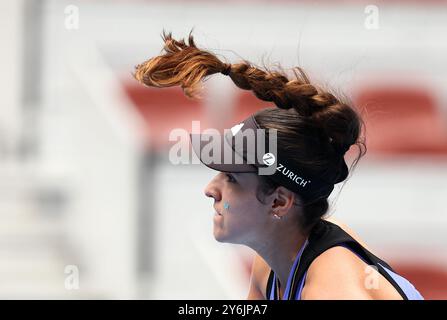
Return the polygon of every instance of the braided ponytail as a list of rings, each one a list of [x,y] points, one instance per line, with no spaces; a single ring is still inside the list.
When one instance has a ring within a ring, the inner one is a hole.
[[[136,66],[134,76],[136,80],[145,85],[160,88],[176,86],[180,86],[188,97],[194,98],[199,96],[198,92],[200,91],[199,84],[202,79],[213,74],[221,72],[227,72],[228,65],[222,62],[213,54],[197,48],[194,42],[193,37],[190,32],[187,43],[183,40],[178,41],[172,38],[172,34],[163,31],[162,38],[165,43],[163,50],[166,52],[159,56],[150,59]]]

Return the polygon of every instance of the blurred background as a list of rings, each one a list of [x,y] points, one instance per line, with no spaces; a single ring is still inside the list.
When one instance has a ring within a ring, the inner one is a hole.
[[[266,105],[247,92],[237,89],[228,78],[218,74],[204,83],[204,99],[197,101],[186,98],[179,88],[159,90],[141,87],[132,77],[133,66],[161,52],[161,30],[172,31],[175,38],[187,37],[192,28],[198,46],[212,51],[228,63],[246,59],[256,64],[271,66],[280,63],[285,69],[300,65],[307,71],[315,82],[345,93],[360,108],[365,109],[368,151],[340,193],[338,184],[330,198],[332,216],[353,228],[375,252],[411,281],[427,299],[447,299],[447,41],[447,1],[319,1],[268,0],[198,1],[125,1],[1,0],[0,5],[0,70],[1,100],[0,117],[0,298],[123,299],[240,299],[246,298],[253,251],[241,246],[217,243],[212,236],[212,200],[204,196],[203,189],[216,172],[198,164],[176,165],[169,161],[169,133],[176,127],[191,132],[193,120],[200,120],[201,129],[227,127]]]

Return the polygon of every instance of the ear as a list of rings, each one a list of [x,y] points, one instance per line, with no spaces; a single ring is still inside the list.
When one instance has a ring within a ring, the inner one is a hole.
[[[282,186],[279,186],[276,190],[273,195],[274,195],[272,206],[272,209],[273,213],[281,218],[287,214],[292,206],[294,205],[296,197],[295,193]]]

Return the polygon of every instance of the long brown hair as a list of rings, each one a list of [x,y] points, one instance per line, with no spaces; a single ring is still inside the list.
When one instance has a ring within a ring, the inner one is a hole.
[[[152,87],[162,87],[180,86],[188,97],[198,97],[201,89],[200,83],[206,77],[219,72],[229,76],[236,86],[244,90],[251,90],[258,99],[275,103],[276,107],[263,109],[255,113],[255,118],[262,129],[277,129],[278,137],[277,145],[278,153],[286,152],[298,168],[302,168],[311,173],[325,177],[330,185],[345,181],[360,159],[366,152],[365,136],[361,136],[364,124],[360,115],[346,98],[337,97],[332,93],[312,84],[305,72],[300,67],[292,68],[293,76],[289,77],[283,69],[276,70],[262,69],[245,60],[235,64],[223,63],[215,54],[198,48],[194,42],[193,35],[189,34],[188,41],[172,39],[172,34],[163,31],[164,54],[152,58],[136,66],[134,76],[139,82]],[[310,229],[327,211],[329,206],[327,195],[302,206],[301,228]],[[259,176],[260,182],[257,194],[258,200],[262,201],[261,196],[272,192],[279,186],[265,176]],[[359,152],[348,170],[343,156],[352,145],[357,145]]]

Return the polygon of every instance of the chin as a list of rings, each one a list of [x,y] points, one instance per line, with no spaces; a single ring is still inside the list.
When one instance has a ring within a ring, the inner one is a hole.
[[[221,233],[214,231],[214,234],[213,234],[216,241],[223,243],[224,243],[228,242],[225,236]]]
[[[244,244],[240,241],[237,241],[237,239],[235,237],[230,235],[217,232],[214,232],[214,236],[215,240],[221,243],[236,244]]]
[[[219,228],[218,229],[216,228],[213,233],[215,240],[222,243],[234,243],[234,240],[232,236],[223,230]]]

